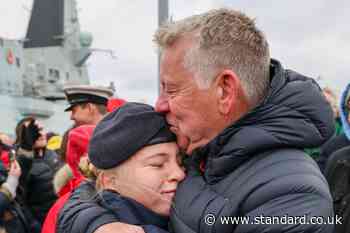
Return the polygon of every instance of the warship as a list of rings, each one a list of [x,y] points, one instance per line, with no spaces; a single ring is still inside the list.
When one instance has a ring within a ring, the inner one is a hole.
[[[92,52],[91,46],[93,38],[90,32],[81,32],[78,17],[77,4],[76,0],[33,0],[33,3],[25,39],[12,40],[0,37],[0,106],[1,110],[0,125],[0,131],[13,136],[16,124],[21,119],[28,116],[34,116],[42,122],[47,130],[58,133],[62,133],[72,125],[69,115],[63,111],[67,105],[63,90],[64,85],[83,84],[89,84],[86,62]]]

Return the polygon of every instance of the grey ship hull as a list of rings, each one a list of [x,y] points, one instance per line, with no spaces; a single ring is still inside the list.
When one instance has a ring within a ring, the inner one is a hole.
[[[38,99],[30,97],[18,96],[12,96],[0,94],[0,106],[1,110],[0,123],[0,132],[4,132],[14,136],[15,132],[15,128],[18,121],[27,116],[35,116],[38,120],[44,124],[46,131],[52,131],[58,133],[63,134],[65,130],[69,128],[73,123],[70,119],[69,113],[64,112],[64,110],[67,106],[67,102],[65,100],[53,101],[49,101],[42,99]]]

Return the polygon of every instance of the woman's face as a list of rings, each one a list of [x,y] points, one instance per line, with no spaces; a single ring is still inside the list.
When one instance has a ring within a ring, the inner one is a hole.
[[[41,134],[39,138],[35,141],[35,143],[33,147],[34,149],[38,149],[45,148],[47,144],[46,133],[43,131],[41,131],[40,134]]]
[[[112,183],[115,189],[123,196],[131,198],[157,213],[163,215],[169,215],[171,205],[178,183],[184,179],[185,175],[183,170],[179,162],[180,161],[179,152],[177,144],[172,142],[173,143],[163,143],[145,147],[139,151],[129,159],[117,167],[114,171],[115,176]]]

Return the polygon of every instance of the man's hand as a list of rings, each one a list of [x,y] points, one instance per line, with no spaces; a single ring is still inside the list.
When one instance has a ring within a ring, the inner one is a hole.
[[[142,227],[134,225],[127,224],[118,222],[113,222],[115,223],[111,223],[103,225],[97,229],[94,233],[145,233]]]

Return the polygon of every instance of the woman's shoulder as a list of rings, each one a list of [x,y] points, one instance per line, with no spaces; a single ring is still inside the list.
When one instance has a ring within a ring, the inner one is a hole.
[[[84,232],[94,232],[97,228],[108,223],[115,222],[118,220],[111,212],[111,211],[100,204],[99,200],[99,196],[96,192],[94,188],[94,184],[88,181],[82,183],[79,187],[74,190],[69,198],[59,213],[57,224],[57,233],[62,233],[69,232],[73,233]]]

